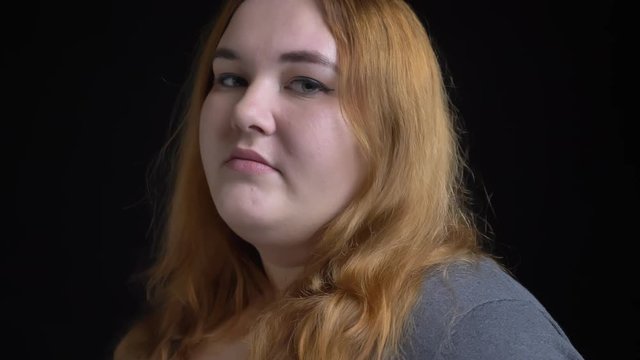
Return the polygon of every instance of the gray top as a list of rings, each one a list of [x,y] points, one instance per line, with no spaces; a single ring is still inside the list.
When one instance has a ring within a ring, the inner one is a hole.
[[[423,285],[422,296],[414,309],[409,323],[412,327],[401,348],[401,359],[414,360],[451,360],[455,359],[492,360],[526,359],[530,360],[583,359],[573,346],[558,324],[532,294],[499,267],[493,260],[485,259],[476,264],[457,263],[441,268],[427,277]]]

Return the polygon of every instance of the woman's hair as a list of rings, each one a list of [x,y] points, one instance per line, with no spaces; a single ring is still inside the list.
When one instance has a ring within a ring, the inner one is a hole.
[[[301,277],[289,286],[282,296],[274,297],[253,324],[250,334],[251,359],[385,359],[395,357],[405,335],[411,331],[410,314],[420,295],[422,283],[428,271],[454,260],[473,260],[480,252],[472,219],[465,209],[465,191],[462,182],[463,160],[460,154],[455,124],[436,56],[423,26],[410,7],[402,0],[316,0],[322,15],[336,42],[339,68],[339,99],[342,110],[360,146],[367,165],[367,174],[360,191],[342,212],[321,229],[321,235]],[[204,339],[251,305],[255,299],[268,297],[273,291],[255,248],[234,235],[218,215],[210,195],[199,150],[198,124],[202,104],[211,86],[213,76],[211,68],[213,53],[240,0],[231,0],[224,5],[201,49],[194,70],[190,95],[181,126],[172,191],[162,234],[162,249],[149,273],[148,285],[151,313],[123,341],[137,333],[146,357],[157,359],[183,358]]]

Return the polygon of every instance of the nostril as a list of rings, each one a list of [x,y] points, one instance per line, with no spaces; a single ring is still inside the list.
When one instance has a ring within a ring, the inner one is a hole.
[[[266,133],[262,128],[257,125],[253,124],[255,125],[251,125],[250,124],[249,129],[257,131],[261,133],[261,134],[265,134]]]

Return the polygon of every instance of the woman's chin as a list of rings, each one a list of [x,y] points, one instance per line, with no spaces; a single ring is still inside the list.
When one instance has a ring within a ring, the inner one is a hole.
[[[223,220],[230,226],[235,225],[237,226],[267,228],[275,221],[274,211],[269,211],[269,209],[258,206],[248,206],[246,207],[241,204],[233,204],[230,206],[217,206],[218,212]]]

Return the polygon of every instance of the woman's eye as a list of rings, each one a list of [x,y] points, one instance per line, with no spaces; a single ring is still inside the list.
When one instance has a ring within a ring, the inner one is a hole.
[[[243,86],[247,86],[247,84],[245,80],[237,76],[229,74],[222,74],[217,77],[215,77],[215,84],[219,84],[224,87],[229,88],[233,88]]]
[[[299,78],[290,82],[290,84],[284,88],[290,89],[303,94],[311,94],[315,93],[319,91],[323,92],[327,92],[332,91],[319,82],[315,80],[308,78]]]

